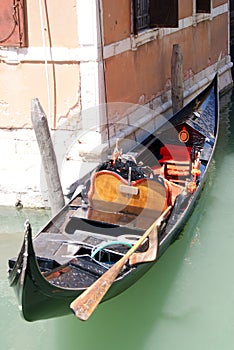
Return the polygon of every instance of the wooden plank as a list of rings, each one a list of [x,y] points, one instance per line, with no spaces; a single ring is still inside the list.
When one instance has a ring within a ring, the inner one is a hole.
[[[121,184],[120,183],[119,189],[121,193],[126,194],[133,195],[137,195],[138,193],[138,189],[137,187]]]

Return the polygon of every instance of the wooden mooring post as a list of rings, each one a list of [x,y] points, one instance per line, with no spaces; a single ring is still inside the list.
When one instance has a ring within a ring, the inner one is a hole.
[[[40,151],[44,172],[48,190],[48,195],[52,213],[54,216],[65,204],[63,193],[58,170],[57,161],[52,141],[48,124],[46,116],[40,104],[39,100],[36,98],[31,100],[31,118],[36,137]]]
[[[174,114],[183,107],[183,102],[184,104],[183,97],[183,64],[182,66],[183,58],[182,53],[179,44],[174,44],[173,47],[171,61],[171,88],[172,102],[173,114]]]

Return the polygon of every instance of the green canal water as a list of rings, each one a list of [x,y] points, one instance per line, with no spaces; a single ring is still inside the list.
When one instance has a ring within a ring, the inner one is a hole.
[[[88,322],[78,321],[73,315],[61,318],[30,323],[23,320],[19,314],[13,290],[8,286],[7,275],[7,259],[18,254],[23,236],[23,224],[26,218],[30,219],[35,233],[48,219],[48,213],[42,210],[24,210],[18,211],[14,208],[0,207],[0,350],[69,350],[73,349],[90,350],[171,350],[211,350],[228,350],[234,348],[234,208],[233,202],[234,192],[234,90],[221,97],[221,125],[218,145],[205,187],[195,210],[179,238],[167,251],[157,264],[136,284],[120,296],[100,306]]]

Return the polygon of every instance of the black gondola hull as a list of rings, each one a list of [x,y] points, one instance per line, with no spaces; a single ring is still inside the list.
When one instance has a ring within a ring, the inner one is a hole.
[[[36,237],[32,239],[31,232],[26,232],[20,253],[15,263],[10,261],[9,283],[14,289],[19,302],[19,307],[24,318],[28,321],[33,321],[63,316],[71,313],[69,306],[71,302],[81,294],[86,288],[81,285],[78,289],[72,285],[67,287],[57,284],[52,283],[48,278],[48,273],[42,270],[39,261],[42,257],[40,256],[41,248],[40,234],[54,232],[56,226],[54,222],[63,226],[64,219],[68,217],[68,209],[69,205],[74,204],[74,198],[70,203],[57,214]],[[185,122],[187,116],[192,114],[199,101],[201,101],[206,105],[213,103],[206,113],[210,113],[211,121],[208,126],[204,126],[207,122],[208,118],[204,117],[200,124],[196,126],[196,136],[205,131],[204,142],[203,148],[207,147],[208,152],[204,152],[204,157],[201,162],[201,175],[195,191],[190,195],[184,198],[180,196],[181,203],[175,202],[168,218],[162,231],[162,235],[159,241],[157,259],[152,262],[144,262],[139,264],[134,267],[130,267],[121,275],[119,275],[101,302],[106,301],[118,295],[126,290],[144,275],[164,253],[168,248],[177,238],[190,216],[202,191],[210,164],[214,153],[218,135],[218,128],[219,122],[217,77],[215,77],[212,83],[196,98],[170,119],[170,125],[165,125],[154,134],[156,138],[163,133],[167,132],[171,126],[175,127]],[[62,235],[61,237],[73,237],[74,233],[74,225],[83,225],[82,232],[87,232],[87,228],[92,226],[92,231],[101,236],[103,231],[108,230],[126,235],[131,234],[136,235],[145,230],[136,230],[127,226],[118,226],[109,222],[93,220],[83,217],[79,217],[80,212],[84,213],[81,208],[77,205],[77,217],[73,216],[67,225],[67,229],[66,236]],[[193,129],[195,118],[192,116],[188,128]],[[152,139],[149,143],[152,153],[153,147]],[[212,143],[208,136],[213,135]],[[80,242],[74,244],[80,247]],[[56,245],[57,241],[50,240]],[[90,270],[85,273],[90,275]],[[60,226],[57,233],[60,234]],[[51,272],[59,270],[55,268]]]

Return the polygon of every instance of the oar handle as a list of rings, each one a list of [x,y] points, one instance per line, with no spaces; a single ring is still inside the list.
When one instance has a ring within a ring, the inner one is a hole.
[[[143,236],[141,236],[139,240],[135,242],[133,247],[118,261],[109,269],[98,279],[79,296],[69,305],[71,309],[78,318],[82,320],[86,320],[89,318],[111,286],[118,275],[131,256],[140,246],[148,236],[154,227],[159,225],[171,208],[170,205],[162,214],[146,231]]]

